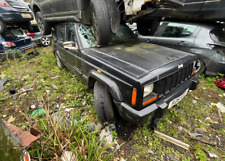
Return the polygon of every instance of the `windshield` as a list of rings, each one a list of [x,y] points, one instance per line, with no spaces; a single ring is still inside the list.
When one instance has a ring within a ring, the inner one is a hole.
[[[97,43],[94,37],[94,32],[92,27],[87,27],[80,24],[79,28],[78,30],[79,34],[83,47],[84,48],[97,47]],[[121,25],[119,29],[119,30],[116,35],[114,35],[113,39],[112,44],[123,43],[127,42],[129,40],[136,38],[136,36],[127,25]]]
[[[94,35],[93,32],[93,28],[82,26],[84,25],[80,25],[78,30],[81,41],[84,48],[96,47],[97,45],[97,43],[93,35]]]
[[[216,27],[210,31],[210,37],[211,37],[213,41],[221,43],[225,43],[225,27],[223,26],[219,26],[221,27]]]
[[[23,33],[23,31],[19,29],[14,28],[16,29],[12,28],[14,29],[7,29],[7,31],[3,34],[2,35],[2,36],[6,41],[11,40],[22,37],[23,37],[27,36]]]

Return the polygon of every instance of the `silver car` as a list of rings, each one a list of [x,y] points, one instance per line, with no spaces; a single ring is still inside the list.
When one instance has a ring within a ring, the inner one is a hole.
[[[215,76],[219,73],[225,74],[225,25],[210,25],[194,23],[183,23],[165,22],[165,21],[160,23],[160,25],[156,32],[152,35],[138,35],[143,39],[150,43],[159,44],[168,47],[176,49],[195,54],[198,56],[199,60],[197,65],[198,67],[198,73],[204,72],[206,75]]]
[[[36,24],[32,24],[27,31],[27,35],[33,38],[31,39],[38,45],[40,45],[46,47],[50,45],[51,44],[51,40],[52,36],[51,34],[49,35],[43,35],[39,30],[37,25]]]

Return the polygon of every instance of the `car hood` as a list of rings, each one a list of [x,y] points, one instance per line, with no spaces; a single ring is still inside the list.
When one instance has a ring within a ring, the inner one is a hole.
[[[131,42],[133,43],[129,43],[117,45],[112,45],[100,48],[93,48],[85,49],[85,51],[89,55],[98,59],[99,59],[106,64],[112,66],[117,69],[115,70],[120,70],[136,77],[140,77],[156,69],[189,55],[188,53],[168,48],[160,46],[153,44],[137,42]]]

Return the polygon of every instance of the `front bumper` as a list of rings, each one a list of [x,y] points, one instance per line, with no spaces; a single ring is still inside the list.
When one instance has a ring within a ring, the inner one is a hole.
[[[20,56],[13,51],[18,50],[23,54],[36,54],[36,47],[37,47],[35,43],[33,43],[22,47],[12,48],[11,48],[6,51],[2,53],[0,53],[0,62],[3,62],[7,60],[8,59],[13,59],[18,57]]]
[[[197,86],[199,82],[197,73],[192,78],[191,80],[188,80],[184,82],[184,83],[174,90],[172,91],[156,102],[148,106],[142,110],[138,111],[123,102],[115,102],[119,113],[123,118],[131,123],[135,123],[136,124],[146,122],[156,117],[156,118],[160,118],[167,112],[169,104],[172,100],[178,97],[184,93],[187,89],[192,90],[196,89]]]

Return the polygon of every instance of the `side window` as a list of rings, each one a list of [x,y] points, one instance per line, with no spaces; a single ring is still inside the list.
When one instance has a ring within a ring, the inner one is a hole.
[[[72,51],[76,51],[78,48],[77,42],[74,29],[74,25],[67,25],[66,27],[66,31],[64,43],[64,48],[65,48]]]
[[[66,35],[64,43],[65,42],[69,42],[67,41],[76,42],[75,37],[75,35],[74,26],[70,25],[68,26],[66,26]]]
[[[58,40],[63,42],[64,40],[65,30],[65,26],[58,26],[57,31],[57,36]]]
[[[165,30],[162,34],[163,37],[187,37],[191,35],[196,31],[197,27],[197,26],[186,24],[173,23],[169,23]]]

